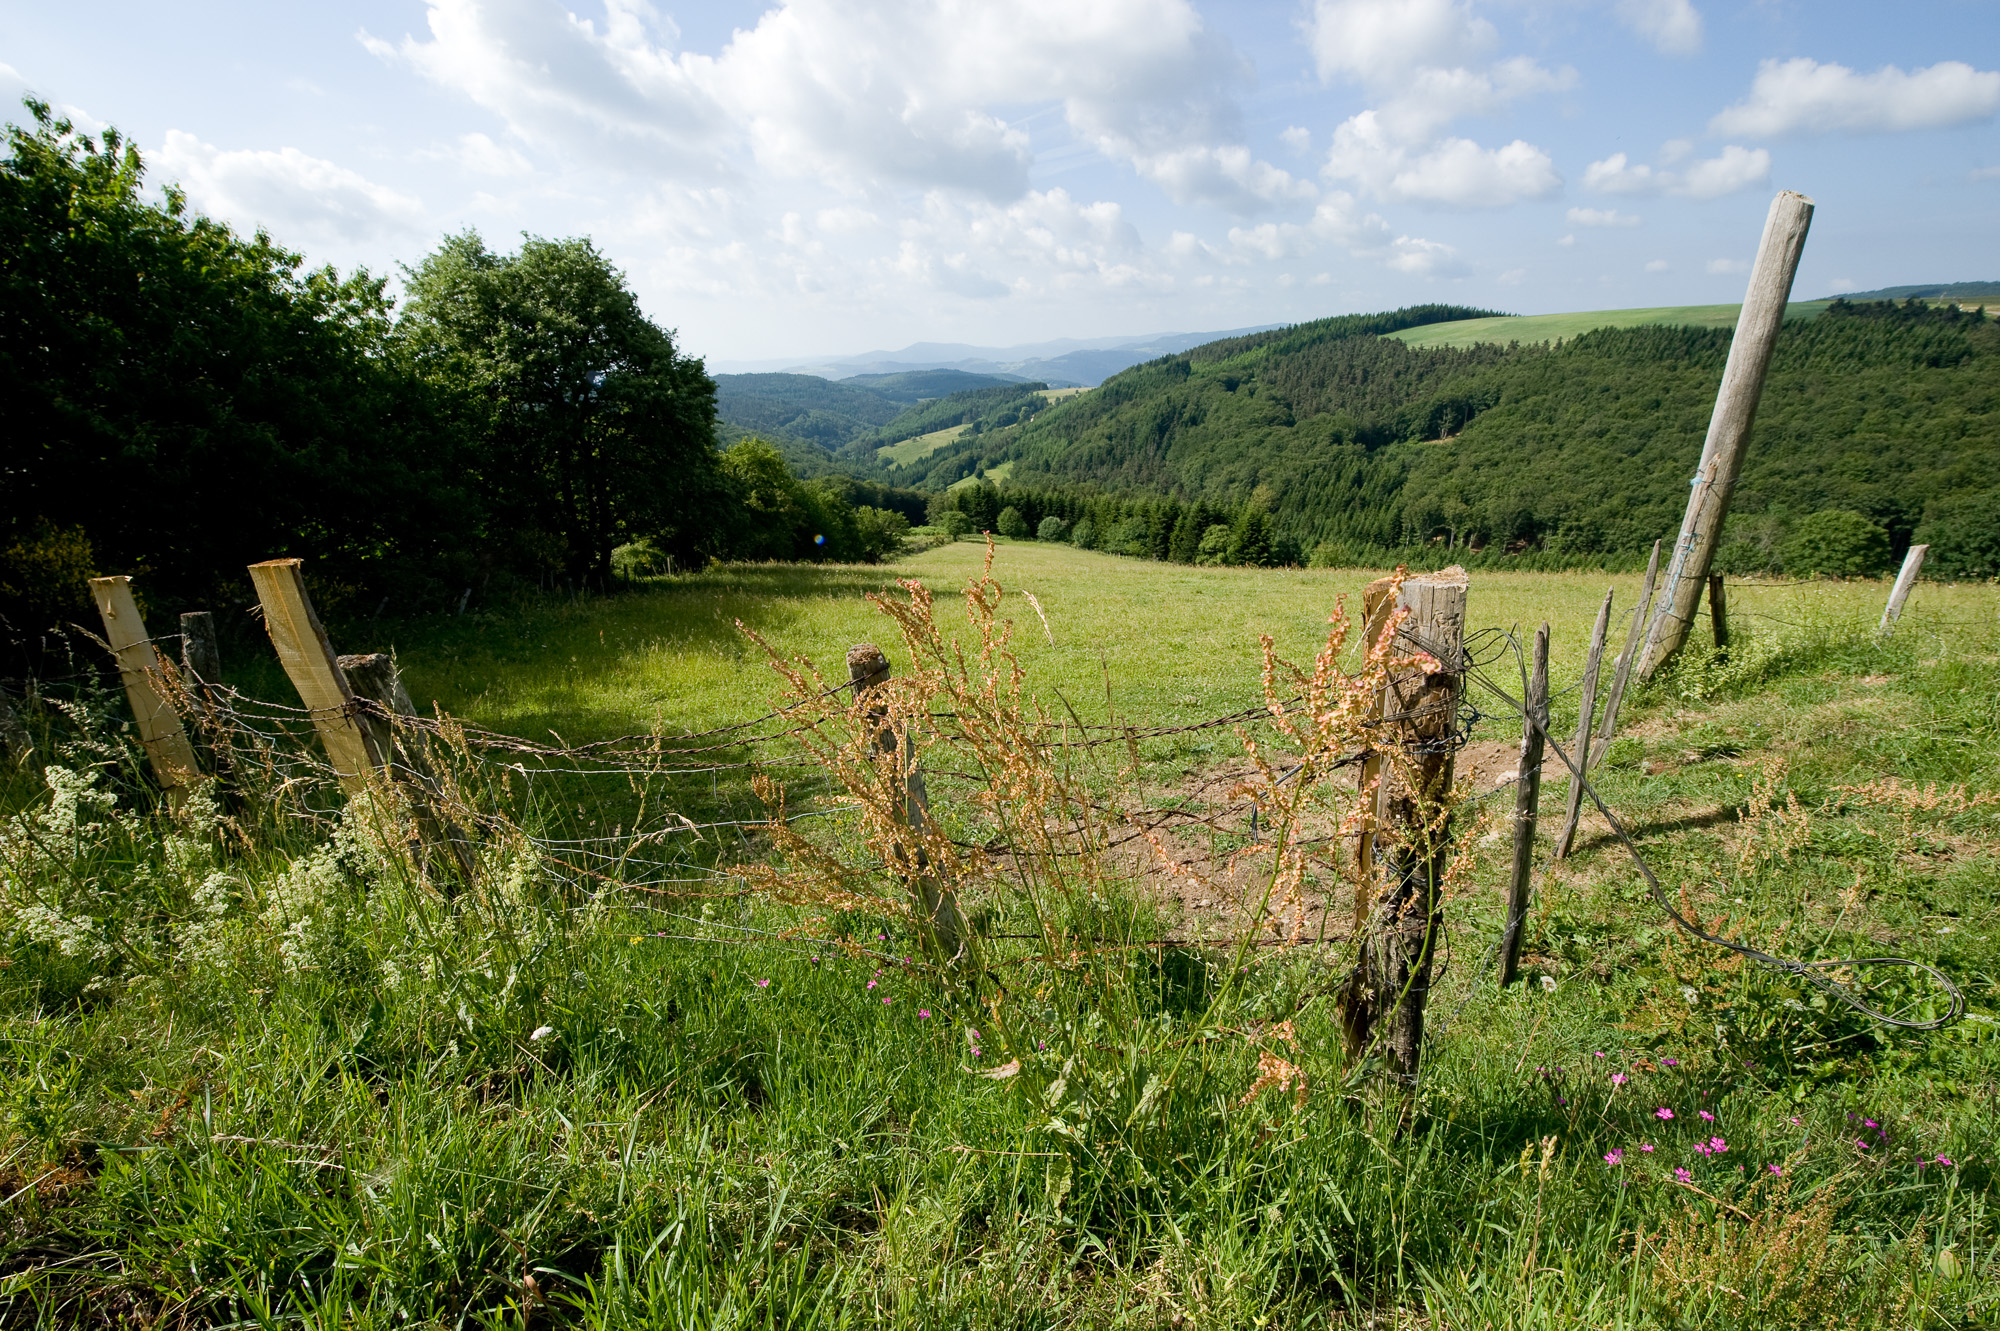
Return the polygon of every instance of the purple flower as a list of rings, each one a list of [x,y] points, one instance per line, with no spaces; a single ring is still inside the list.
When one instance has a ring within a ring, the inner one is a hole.
[[[1873,1119],[1863,1119],[1864,1125],[1868,1128],[1878,1128],[1879,1126]]]
[[[866,988],[868,990],[874,990],[877,986],[877,981],[871,978],[867,983]]]
[[[980,1056],[980,1050],[978,1046],[971,1046],[971,1055],[976,1058]]]
[[[1673,1058],[1666,1058],[1662,1060],[1664,1065],[1670,1067],[1678,1066],[1678,1060]]]
[[[1870,1149],[1870,1144],[1863,1139],[1856,1139],[1856,1144],[1860,1149],[1865,1150]]]
[[[928,1019],[932,1016],[930,1010],[926,1009],[919,1009],[918,1016],[919,1014],[920,1019]]]
[[[1609,1164],[1615,1166],[1621,1164],[1623,1157],[1623,1153],[1622,1149],[1614,1148],[1613,1150],[1605,1154],[1603,1158]]]
[[[1614,1085],[1621,1085],[1626,1083],[1629,1079],[1627,1075],[1621,1072],[1613,1074],[1611,1079]]]
[[[1698,1110],[1698,1116],[1705,1122],[1714,1122],[1714,1115],[1708,1111],[1704,1110]]]
[[[1673,1172],[1676,1180],[1683,1183],[1687,1183],[1691,1181],[1691,1172],[1687,1169],[1683,1167],[1678,1167]]]
[[[1655,1113],[1656,1117],[1662,1120],[1670,1120],[1674,1118],[1674,1114],[1671,1109],[1663,1106],[1656,1109]]]
[[[884,996],[881,1000],[884,1006],[892,1004],[892,997]]]
[[[767,988],[770,982],[768,978],[761,978],[754,981],[755,986],[761,989]]]
[[[1728,1148],[1725,1139],[1719,1136],[1713,1136],[1708,1143],[1712,1151],[1717,1154],[1726,1153]]]
[[[1606,1057],[1605,1051],[1594,1051],[1594,1056],[1601,1059]]]
[[[1935,1162],[1940,1165],[1947,1167],[1954,1167],[1954,1162],[1941,1154],[1935,1157]]]
[[[1773,1163],[1767,1166],[1770,1173],[1778,1176],[1782,1176],[1784,1172],[1780,1165]]]
[[[1653,1152],[1656,1148],[1650,1142],[1642,1143],[1639,1148],[1642,1152],[1649,1153]]]

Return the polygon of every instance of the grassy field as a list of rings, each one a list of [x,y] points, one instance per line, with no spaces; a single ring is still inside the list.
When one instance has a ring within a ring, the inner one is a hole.
[[[1465,347],[1483,343],[1535,343],[1570,338],[1597,328],[1663,324],[1734,328],[1741,304],[1646,308],[1474,319],[1427,325],[1384,335],[1417,347],[1434,346]],[[1787,320],[1809,320],[1815,318],[1828,302],[1794,302],[1787,309]]]
[[[1665,925],[1600,819],[1587,820],[1576,856],[1539,874],[1521,985],[1501,993],[1490,979],[1507,845],[1481,800],[1468,804],[1421,1086],[1407,1096],[1344,1056],[1333,996],[1347,950],[1152,948],[1039,962],[1018,905],[997,897],[985,919],[997,984],[973,998],[888,918],[724,891],[579,890],[494,838],[475,889],[443,898],[345,828],[146,814],[113,704],[91,696],[33,719],[54,790],[16,772],[0,824],[0,1198],[0,1321],[10,1326],[1159,1327],[1973,1327],[2000,1319],[1994,1097],[2000,1081],[2000,590],[1922,585],[1892,640],[1873,637],[1882,583],[1733,587],[1731,655],[1696,645],[1673,672],[1635,693],[1600,782],[1674,901],[1718,931],[1803,958],[1896,954],[1935,964],[1966,990],[1971,1016],[1935,1034],[1901,1033]],[[863,594],[920,577],[950,621],[984,547],[964,541],[886,568],[724,567],[608,598],[394,627],[341,650],[396,648],[417,698],[492,728],[577,742],[647,726],[691,732],[763,713],[779,683],[734,621],[833,670],[856,640],[898,641]],[[1028,689],[1091,718],[1184,724],[1259,702],[1257,633],[1307,657],[1335,598],[1375,572],[1176,568],[1026,542],[1001,544],[996,565]],[[1607,584],[1627,606],[1635,578],[1480,574],[1471,585],[1472,628],[1554,627],[1558,732],[1573,721],[1582,643]],[[1242,759],[1227,729],[1150,740],[1154,788]],[[1936,1012],[1936,991],[1876,967],[1851,973],[1875,1003]],[[1144,900],[1092,903],[1088,919],[1160,927]],[[541,809],[544,836],[582,836],[583,805]],[[951,827],[983,816],[940,779],[934,812]],[[244,656],[233,681],[282,698],[269,666]],[[1482,696],[1480,736],[1512,739],[1504,706]],[[759,838],[713,852],[764,863],[777,852]]]
[[[877,450],[877,460],[886,460],[901,466],[915,462],[959,438],[968,427],[962,424],[948,427],[911,438]]]
[[[996,485],[1003,484],[1012,471],[1014,462],[1010,460],[986,469],[985,478]],[[976,483],[981,479],[977,476],[967,476],[953,483],[947,490],[956,490]]]
[[[1074,387],[1056,388],[1039,390],[1039,394],[1044,400],[1054,403],[1090,391],[1089,387],[1079,386]]]

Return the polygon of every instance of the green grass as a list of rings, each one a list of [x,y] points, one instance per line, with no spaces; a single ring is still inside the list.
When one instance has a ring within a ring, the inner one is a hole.
[[[1005,462],[986,468],[983,479],[997,486],[1003,485],[1011,474],[1015,461],[1010,460]],[[947,487],[947,491],[955,491],[978,483],[982,478],[976,475],[970,475],[959,479]]]
[[[1662,324],[1733,328],[1741,306],[1736,304],[1646,308],[1474,319],[1428,325],[1385,334],[1414,347],[1466,347],[1483,343],[1537,343],[1570,338],[1597,328]],[[1793,302],[1785,313],[1788,320],[1814,319],[1829,301]]]
[[[958,424],[917,436],[877,450],[876,457],[898,465],[907,465],[918,461],[959,438],[969,426]]]
[[[1076,386],[1078,387],[1056,388],[1039,390],[1038,394],[1046,401],[1054,403],[1091,391],[1088,387]]]
[[[601,1326],[1688,1327],[1988,1325],[1998,1315],[1992,1088],[2000,1078],[1998,591],[1922,585],[1892,641],[1872,638],[1883,583],[1732,588],[1733,656],[1696,649],[1673,675],[1635,695],[1602,783],[1677,901],[1747,937],[1802,956],[1898,953],[1934,962],[1965,986],[1977,1018],[1930,1037],[1885,1032],[1665,928],[1600,823],[1587,822],[1577,856],[1541,880],[1527,935],[1529,983],[1504,994],[1476,981],[1499,918],[1505,839],[1470,822],[1421,1092],[1406,1106],[1343,1058],[1329,991],[1345,962],[1278,953],[1252,968],[1208,1027],[1166,968],[1137,957],[1121,980],[1149,1007],[1133,1030],[1080,1026],[1084,1046],[1129,1050],[1136,1093],[1153,1049],[1186,1049],[1200,1072],[1148,1128],[1110,1085],[1052,1109],[975,1072],[968,1031],[989,1022],[925,972],[797,941],[735,932],[806,926],[800,911],[729,895],[584,899],[500,853],[480,889],[446,902],[320,829],[252,827],[247,840],[37,797],[16,777],[0,856],[0,1198],[0,1319],[11,1325]],[[895,641],[861,595],[913,575],[945,594],[976,569],[984,547],[962,541],[888,568],[724,567],[616,597],[401,627],[345,651],[396,645],[416,694],[487,726],[579,740],[648,724],[703,730],[768,708],[777,682],[732,621],[834,668],[855,640]],[[999,546],[1000,581],[1042,602],[1006,601],[1030,689],[1139,722],[1199,720],[1259,699],[1257,632],[1302,656],[1371,570],[1186,569],[1019,541]],[[1471,627],[1554,625],[1556,689],[1574,685],[1588,626],[1607,584],[1628,604],[1635,577],[1474,574]],[[1265,1023],[1291,1017],[1309,1094],[1243,1101]],[[1152,742],[1153,780],[1232,759],[1227,730]],[[124,744],[116,723],[36,716],[76,763]],[[1924,782],[1963,786],[1972,803],[1923,794]],[[1728,1138],[1724,1156],[1693,1153],[1711,1132]],[[872,921],[831,921],[874,945]],[[1701,1195],[1665,1179],[1686,1166]]]

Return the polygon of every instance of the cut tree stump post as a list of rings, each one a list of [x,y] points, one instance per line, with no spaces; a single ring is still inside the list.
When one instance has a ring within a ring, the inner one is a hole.
[[[1615,735],[1615,728],[1629,681],[1637,650],[1645,632],[1656,584],[1662,542],[1655,540],[1639,601],[1629,628],[1626,642],[1615,667],[1613,680],[1601,723],[1594,738],[1588,761],[1583,764],[1586,771],[1602,762]]]
[[[351,796],[365,791],[371,778],[385,766],[385,756],[360,721],[354,695],[309,598],[302,576],[302,561],[295,558],[269,561],[248,566],[264,612],[266,626],[281,663],[305,705],[341,786]]]
[[[1729,352],[1683,523],[1668,561],[1667,575],[1640,660],[1639,677],[1649,679],[1680,649],[1690,631],[1747,446],[1775,340],[1782,325],[1791,288],[1814,209],[1813,201],[1787,190],[1773,199]]]
[[[92,578],[88,582],[124,685],[153,774],[173,805],[177,807],[188,786],[200,777],[200,768],[180,718],[167,699],[163,686],[162,664],[131,593],[129,576]]]
[[[1711,573],[1708,578],[1708,600],[1713,641],[1718,650],[1728,648],[1730,638],[1724,582],[1724,576],[1719,573]]]
[[[1361,938],[1367,923],[1370,904],[1376,894],[1376,839],[1382,795],[1379,785],[1385,760],[1379,747],[1371,747],[1364,757],[1360,772],[1358,790],[1365,792],[1374,787],[1377,794],[1362,815],[1356,851],[1356,891],[1352,927],[1353,938]],[[1395,608],[1395,598],[1391,593],[1396,584],[1395,577],[1385,577],[1372,581],[1363,591],[1363,653],[1375,650]],[[1371,720],[1383,717],[1386,694],[1378,694],[1372,705]]]
[[[441,786],[423,749],[402,741],[393,718],[418,715],[392,655],[383,653],[338,656],[337,663],[355,697],[373,705],[357,711],[358,720],[368,732],[391,777],[407,792],[416,824],[416,858],[428,868],[434,866],[431,848],[445,847],[462,882],[472,882],[476,864],[467,838],[454,820],[440,809]]]
[[[1554,857],[1559,860],[1565,858],[1572,847],[1582,813],[1584,797],[1584,779],[1588,770],[1586,755],[1590,752],[1596,708],[1597,690],[1603,652],[1606,642],[1615,589],[1607,592],[1595,623],[1581,685],[1580,714],[1571,760],[1574,764],[1566,803],[1564,821],[1554,846]]]
[[[1393,611],[1404,614],[1391,652],[1392,666],[1386,686],[1380,733],[1401,752],[1385,769],[1380,794],[1382,885],[1361,938],[1357,965],[1341,991],[1340,1008],[1350,1054],[1358,1055],[1380,1048],[1393,1078],[1414,1087],[1420,1065],[1424,1024],[1434,956],[1443,921],[1442,881],[1449,855],[1449,803],[1458,737],[1458,709],[1463,683],[1463,642],[1468,586],[1465,570],[1455,565],[1440,572],[1407,578],[1398,590]],[[1407,663],[1426,654],[1434,660],[1436,671]]]
[[[1893,586],[1878,627],[1878,635],[1887,636],[1891,633],[1925,561],[1929,545],[1912,545],[1909,550]]]
[[[1524,725],[1519,757],[1514,818],[1513,854],[1501,952],[1500,986],[1505,987],[1516,979],[1526,914],[1530,904],[1530,889],[1548,711],[1548,670],[1549,626],[1544,622],[1534,638],[1532,671],[1524,700]]]
[[[910,855],[898,846],[896,856],[907,868],[914,860],[914,872],[906,874],[923,926],[932,934],[939,956],[948,963],[960,960],[967,940],[955,892],[941,885],[929,870],[928,856],[921,844],[928,820],[927,790],[915,758],[915,737],[906,733],[899,736],[889,720],[886,703],[869,705],[866,716],[875,728],[878,750],[892,756],[901,786],[904,820],[911,833]],[[861,643],[849,650],[846,660],[857,701],[865,702],[872,691],[889,681],[891,670],[887,658],[874,643]]]

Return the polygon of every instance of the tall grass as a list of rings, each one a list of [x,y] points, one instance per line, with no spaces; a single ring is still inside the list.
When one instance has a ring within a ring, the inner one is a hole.
[[[1,838],[0,1315],[12,1325],[1165,1326],[1964,1326],[1996,1317],[1992,1086],[2000,1069],[1995,670],[1991,629],[1926,626],[1920,614],[1886,646],[1839,627],[1786,647],[1753,622],[1737,660],[1770,659],[1722,678],[1698,660],[1639,697],[1603,781],[1677,898],[1714,927],[1802,956],[1896,951],[1934,962],[1967,989],[1976,1019],[1929,1037],[1885,1030],[1664,929],[1591,823],[1578,856],[1540,882],[1526,942],[1527,984],[1496,992],[1478,962],[1498,928],[1501,843],[1471,839],[1421,1084],[1407,1113],[1349,1060],[1331,1002],[1345,949],[1077,948],[1080,940],[1154,937],[1168,922],[1134,861],[1106,860],[1097,894],[1060,899],[1043,933],[1024,894],[965,888],[989,979],[971,983],[926,955],[893,850],[878,845],[868,893],[780,901],[727,886],[653,899],[564,877],[528,841],[577,833],[574,801],[508,805],[521,837],[490,840],[471,888],[447,898],[360,821],[247,817],[198,799],[177,819],[154,809],[112,697],[88,691],[36,712],[39,766],[15,773]],[[1116,724],[1126,698],[1164,691],[1076,669],[1021,649],[1020,722]],[[989,844],[984,780],[932,786],[940,837]],[[551,688],[586,690],[566,658],[589,656],[597,628],[579,611],[566,640],[546,621]],[[1117,743],[1064,796],[1104,803],[1136,763]],[[1163,772],[1190,751],[1166,740],[1136,756],[1157,805]],[[1253,644],[1236,698],[1264,695]],[[1881,1002],[1925,1003],[1859,973]],[[853,870],[868,840],[829,841]]]

